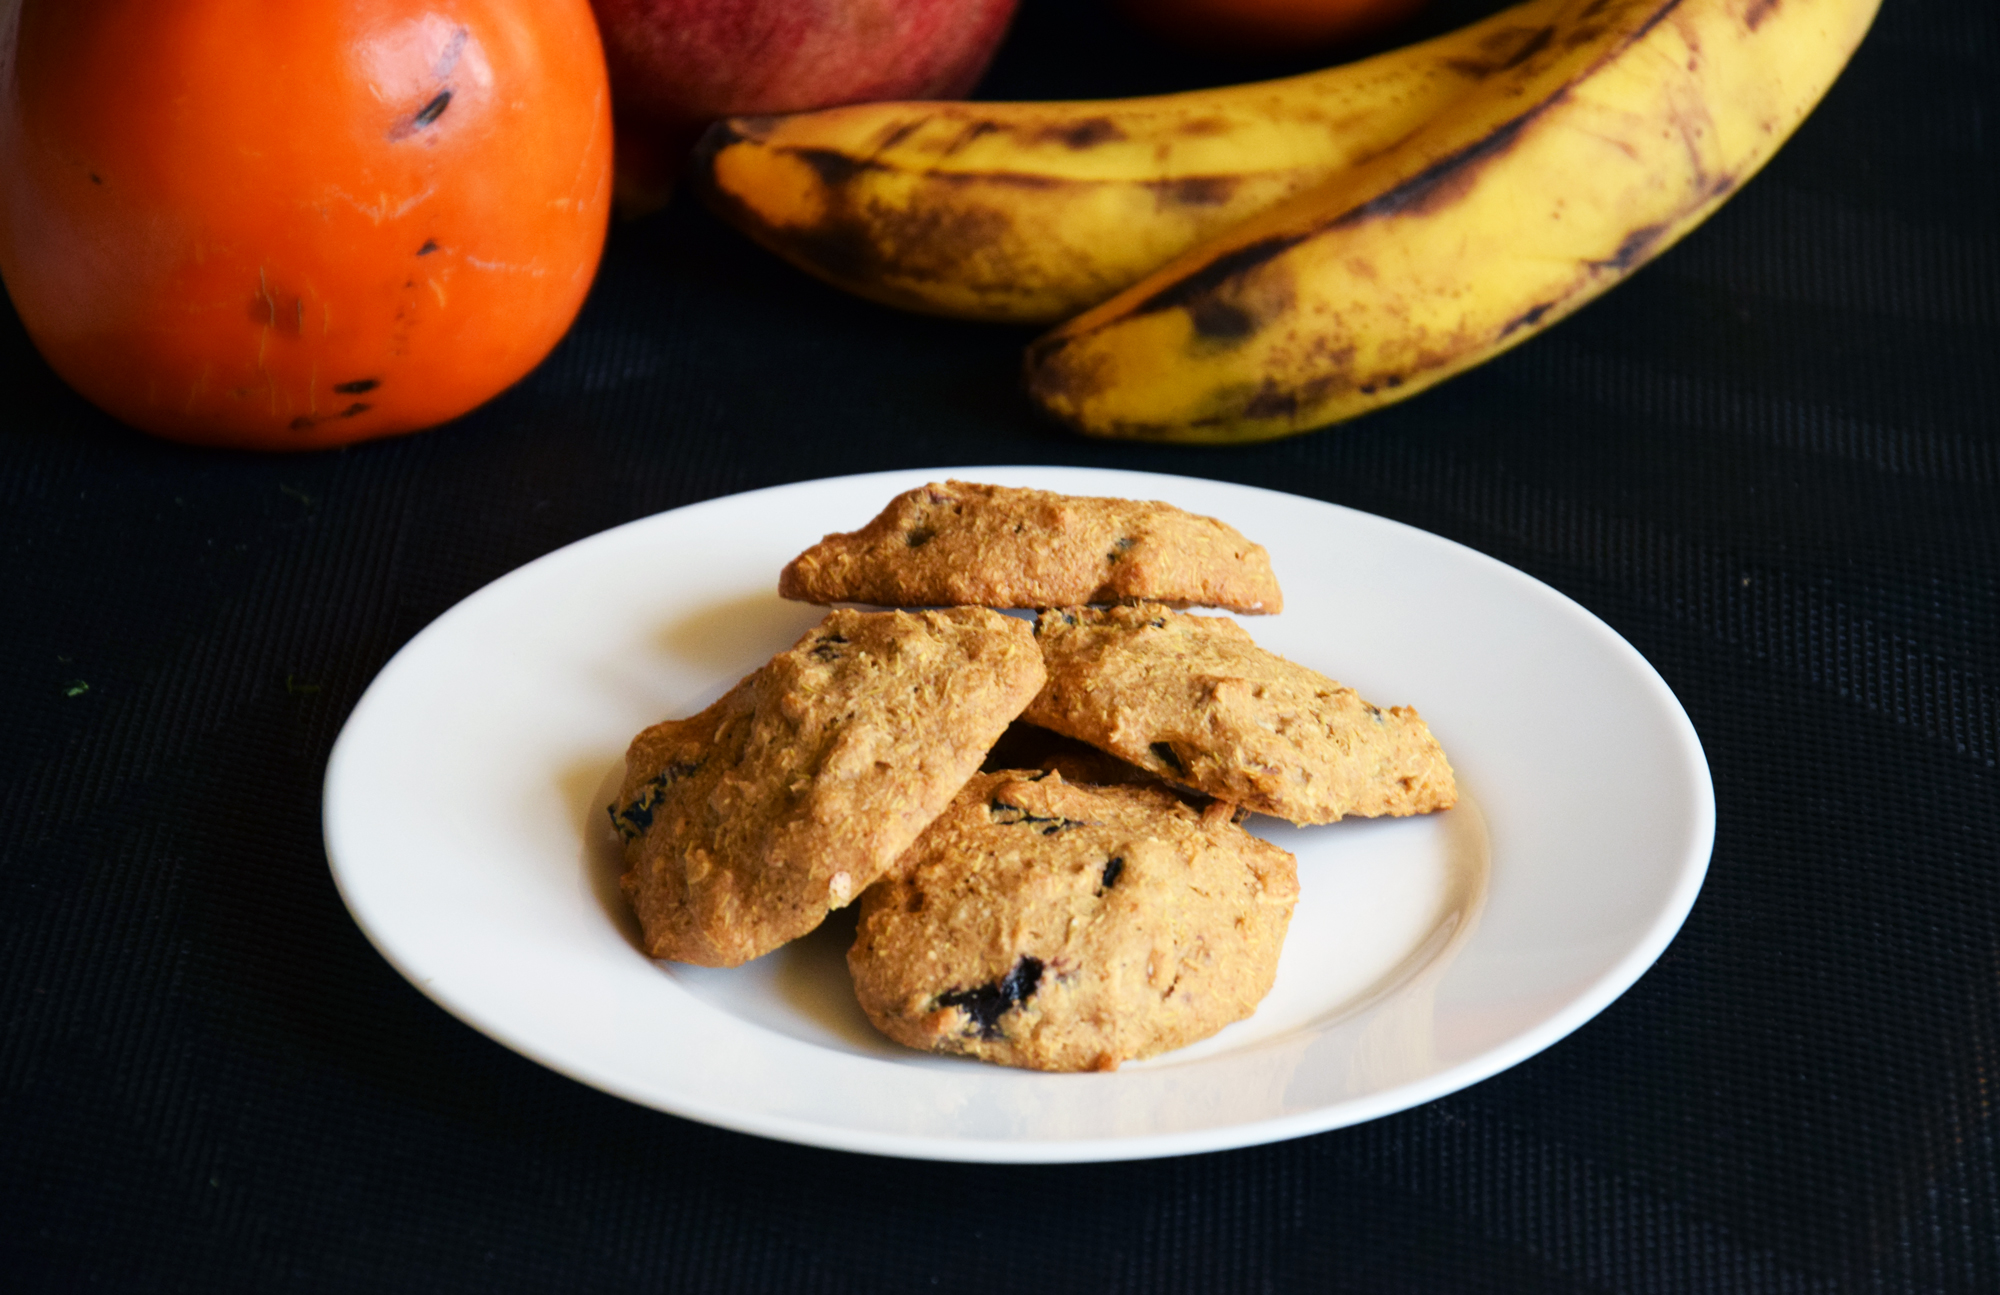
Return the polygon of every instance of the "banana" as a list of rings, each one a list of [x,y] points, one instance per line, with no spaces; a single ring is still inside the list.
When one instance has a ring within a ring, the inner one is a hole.
[[[1448,35],[1344,66],[1281,80],[1147,98],[1047,103],[874,103],[785,116],[736,118],[715,125],[698,148],[694,179],[713,209],[769,249],[834,285],[890,305],[960,318],[1050,324],[1102,300],[1212,236],[1350,166],[1392,147],[1481,83],[1530,55],[1564,0],[1531,0]]]
[[[1576,0],[1556,15],[1535,52],[1395,148],[1249,221],[1032,343],[1025,368],[1030,393],[1056,416],[1092,436],[1236,443],[1283,436],[1354,416],[1422,390],[1522,341],[1588,302],[1692,230],[1765,163],[1829,88],[1868,29],[1880,0]]]

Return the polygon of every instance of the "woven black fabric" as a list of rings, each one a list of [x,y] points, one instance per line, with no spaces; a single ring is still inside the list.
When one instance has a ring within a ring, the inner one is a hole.
[[[2000,1280],[2000,219],[2000,12],[1980,0],[1891,0],[1834,93],[1763,175],[1687,241],[1581,316],[1453,383],[1353,425],[1255,448],[1212,451],[1088,443],[1038,420],[1015,384],[1023,332],[915,318],[853,300],[789,270],[687,203],[615,231],[603,275],[573,334],[529,381],[449,428],[308,458],[196,451],[138,437],[81,403],[39,361],[10,311],[0,316],[0,733],[0,1284],[17,1291],[734,1291],[1995,1292]],[[1431,529],[1545,579],[1604,618],[1652,660],[1687,707],[1712,762],[1721,818],[1708,886],[1664,960],[1596,1021],[1532,1061],[1437,1103],[1359,1127],[1257,1149],[1149,1163],[1031,1169],[925,1164],[809,1150],[719,1131],[617,1101],[522,1060],[431,1005],[369,948],[336,897],[319,843],[319,783],[333,736],[377,668],[429,620],[484,583],[557,546],[650,512],[766,484],[883,468],[1008,462],[1110,465],[1224,478],[1325,498]],[[1097,5],[1031,0],[985,91],[1011,96],[1130,93],[1228,81],[1251,70],[1174,55],[1131,37]]]

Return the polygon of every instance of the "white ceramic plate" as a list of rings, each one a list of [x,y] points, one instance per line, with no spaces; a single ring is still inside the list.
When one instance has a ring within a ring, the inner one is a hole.
[[[1678,929],[1703,879],[1713,839],[1713,789],[1695,733],[1669,689],[1631,646],[1565,596],[1476,552],[1393,522],[1299,497],[1203,480],[1086,469],[985,468],[888,473],[812,482],[719,499],[634,522],[545,556],[465,599],[401,650],[364,695],[332,752],[323,821],[334,876],[353,916],[385,958],[444,1008],[520,1053],[595,1087],[695,1120],[800,1143],[902,1156],[986,1161],[1074,1161],[1149,1157],[1243,1146],[1353,1124],[1439,1097],[1526,1059],[1584,1023],[1640,977]],[[695,711],[798,637],[821,613],[775,596],[780,566],[823,533],[859,527],[898,491],[947,476],[1079,493],[1154,498],[1226,520],[1267,546],[1287,597],[1282,615],[1241,619],[1261,644],[1350,684],[1375,703],[1419,706],[1459,772],[1462,803],[1442,816],[1297,829],[1262,818],[1252,823],[1298,855],[1302,893],[1273,992],[1254,1016],[1195,1046],[1106,1074],[1033,1074],[907,1051],[876,1037],[854,1003],[842,959],[852,917],[745,967],[723,971],[656,963],[643,956],[615,882],[620,863],[605,813],[629,737],[650,722]]]

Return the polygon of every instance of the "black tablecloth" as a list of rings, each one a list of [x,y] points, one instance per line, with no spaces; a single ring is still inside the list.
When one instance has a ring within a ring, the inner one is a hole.
[[[0,321],[0,522],[5,545],[0,905],[0,1285],[26,1290],[372,1290],[2000,1291],[2000,771],[2000,11],[1976,0],[1891,0],[1844,79],[1767,171],[1689,239],[1589,310],[1472,374],[1355,424],[1257,447],[1213,451],[1086,442],[1038,418],[1016,385],[1024,331],[915,318],[842,296],[766,256],[688,202],[615,230],[600,280],[571,337],[520,387],[448,428],[303,458],[192,450],[137,436],[84,405],[41,364],[10,311]],[[1245,1150],[1127,1165],[1000,1167],[898,1161],[769,1143],[623,1103],[524,1060],[433,1006],[371,950],[336,896],[320,845],[319,786],[331,741],[374,672],[426,623],[482,584],[565,543],[651,512],[758,486],[875,469],[1007,462],[1106,465],[1230,479],[1330,500],[1420,526],[1519,566],[1597,613],[1654,663],[1691,715],[1713,767],[1720,823],[1707,886],[1667,955],[1605,1013],[1539,1057],[1443,1100],[1362,1126]],[[1232,80],[1240,71],[1135,41],[1098,7],[1031,0],[985,90],[1007,96],[1137,92]]]

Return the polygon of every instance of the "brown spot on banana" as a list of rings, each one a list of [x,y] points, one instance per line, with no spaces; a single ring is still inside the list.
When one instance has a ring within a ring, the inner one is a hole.
[[[1037,132],[1035,138],[1059,142],[1072,149],[1083,150],[1104,142],[1128,138],[1125,130],[1110,116],[1099,116],[1052,124]]]
[[[1518,67],[1550,45],[1556,36],[1557,28],[1551,25],[1535,31],[1521,47],[1497,66],[1495,70],[1505,71]]]
[[[1503,124],[1482,137],[1382,193],[1328,221],[1324,228],[1338,228],[1393,216],[1432,214],[1446,207],[1469,190],[1482,169],[1509,151],[1525,127],[1562,96],[1558,94]]]
[[[1310,237],[1310,232],[1271,236],[1222,254],[1200,268],[1185,275],[1131,307],[1122,317],[1127,318],[1177,308],[1193,308],[1220,287],[1247,274]]]
[[[949,278],[963,259],[976,256],[1008,235],[1012,219],[1007,212],[974,201],[897,208],[874,203],[855,185],[858,178],[886,167],[836,150],[759,147],[765,156],[791,159],[801,170],[800,181],[813,187],[791,211],[765,212],[717,181],[714,157],[745,138],[728,123],[720,123],[706,135],[697,151],[696,186],[704,200],[723,218],[772,251],[815,276],[870,299],[908,309],[937,310],[936,303],[910,285]],[[923,256],[908,255],[911,247],[923,249]]]
[[[1377,157],[1393,153],[1423,131],[1423,127],[1419,124],[1404,135],[1381,146],[1355,155],[1350,166],[1357,167]]]
[[[1275,384],[1267,380],[1265,386],[1243,404],[1243,410],[1247,416],[1261,419],[1290,418],[1296,414],[1299,402],[1299,393],[1280,389]]]
[[[770,151],[776,155],[793,157],[814,171],[830,196],[847,187],[864,172],[886,172],[898,169],[869,159],[832,149],[778,147]],[[940,171],[928,172],[923,178],[928,183],[951,189],[968,189],[987,187],[1028,190],[1043,190],[1073,186],[1078,182],[1040,173],[995,170],[983,171]]]
[[[1068,345],[1070,339],[1059,333],[1039,337],[1025,349],[1024,383],[1032,399],[1045,410],[1079,407],[1104,390],[1108,382],[1110,357],[1100,354],[1067,359],[1058,365],[1056,358]]]
[[[1207,342],[1233,343],[1246,339],[1258,330],[1258,321],[1252,313],[1238,304],[1210,296],[1187,307],[1195,338]]]
[[[975,120],[965,124],[959,133],[943,151],[942,156],[948,157],[962,151],[978,140],[990,134],[1000,133],[1010,128],[1001,123],[989,120]]]
[[[1592,270],[1622,274],[1628,272],[1647,259],[1650,251],[1670,227],[1665,223],[1654,223],[1629,232],[1611,257],[1584,262]]]
[[[1296,389],[1281,388],[1274,380],[1266,379],[1262,386],[1242,404],[1243,415],[1256,419],[1295,419],[1302,407],[1309,407],[1325,396],[1340,380],[1336,375],[1326,375],[1302,384]]]
[[[1559,305],[1559,301],[1545,301],[1536,304],[1507,322],[1500,331],[1500,337],[1504,339],[1523,329],[1532,329],[1539,325],[1545,316]]]
[[[912,309],[929,311],[937,308],[926,296],[898,290],[897,283],[954,282],[959,263],[1002,241],[1013,224],[1011,214],[985,205],[967,204],[875,211],[865,219],[851,211],[837,211],[821,224],[796,231],[782,231],[770,241],[773,248],[797,264],[861,295]],[[912,257],[900,251],[914,246],[924,249],[923,257]]]
[[[1150,181],[1145,186],[1152,190],[1161,205],[1198,206],[1217,206],[1227,203],[1241,185],[1241,176],[1222,174]]]
[[[1608,52],[1605,59],[1599,62],[1607,62],[1618,55],[1625,48],[1642,40],[1659,24],[1673,17],[1681,7],[1683,0],[1668,0],[1647,18],[1628,39],[1622,41],[1618,47]]]
[[[857,174],[873,164],[835,150],[816,148],[776,150],[794,157],[813,170],[823,185],[830,190],[839,190],[848,185]]]
[[[911,135],[920,130],[931,119],[927,116],[900,123],[892,123],[871,142],[872,150],[878,154],[893,148]]]
[[[1481,57],[1455,56],[1442,59],[1439,66],[1474,84],[1484,80],[1497,72],[1518,66],[1547,46],[1555,36],[1554,26],[1505,28],[1494,32],[1480,43]]]
[[[1033,172],[996,171],[977,172],[937,172],[924,177],[929,181],[948,188],[966,188],[992,187],[1032,191],[1082,187],[1086,182],[1078,182]]]

